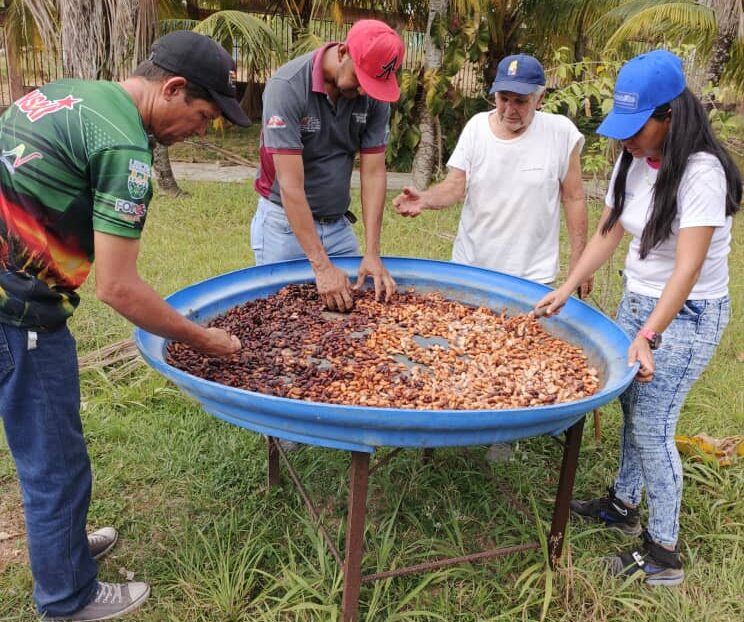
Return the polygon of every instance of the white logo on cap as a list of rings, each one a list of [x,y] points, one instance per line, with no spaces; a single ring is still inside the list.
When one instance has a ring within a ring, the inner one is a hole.
[[[614,102],[617,107],[630,109],[633,110],[637,109],[639,97],[638,93],[616,92],[614,96]]]
[[[511,76],[515,76],[517,73],[518,63],[517,59],[510,62],[507,72],[507,75]]]

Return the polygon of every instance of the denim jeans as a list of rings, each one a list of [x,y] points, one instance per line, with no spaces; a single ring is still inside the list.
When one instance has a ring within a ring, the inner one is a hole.
[[[295,235],[282,207],[260,196],[256,213],[251,224],[251,245],[255,255],[256,265],[260,265],[277,262],[305,258],[305,253]],[[333,223],[327,224],[315,222],[315,228],[328,256],[352,256],[360,254],[359,245],[348,218],[342,217]]]
[[[36,343],[28,330],[0,324],[0,410],[9,447],[15,461],[23,497],[29,554],[34,583],[33,597],[40,611],[51,616],[63,616],[79,610],[94,598],[97,589],[96,564],[90,553],[86,533],[86,520],[91,491],[91,470],[79,413],[80,393],[75,340],[66,327],[46,332],[37,332]]]
[[[623,414],[619,472],[615,484],[615,493],[621,500],[634,505],[639,504],[645,486],[649,511],[648,533],[659,544],[674,546],[678,539],[680,505],[682,497],[682,466],[674,439],[676,426],[685,397],[711,359],[729,319],[730,309],[728,296],[720,299],[688,300],[664,332],[661,347],[654,352],[655,372],[651,383],[633,382],[620,397]],[[631,339],[635,338],[659,300],[626,291],[618,309],[617,321]]]

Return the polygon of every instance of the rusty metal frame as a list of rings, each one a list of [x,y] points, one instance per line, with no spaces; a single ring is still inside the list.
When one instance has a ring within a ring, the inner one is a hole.
[[[391,459],[401,449],[395,449],[370,468],[370,453],[351,451],[346,539],[344,560],[322,523],[322,517],[313,503],[285,452],[276,438],[267,437],[268,455],[268,489],[278,486],[280,480],[279,459],[284,463],[293,482],[337,563],[343,568],[344,580],[341,608],[343,622],[357,622],[361,585],[382,579],[436,570],[441,568],[539,549],[539,542],[531,542],[488,550],[462,556],[449,558],[367,575],[362,575],[363,541],[366,517],[369,474]],[[549,563],[553,568],[561,558],[565,529],[569,515],[569,506],[574,483],[585,417],[566,430],[559,479],[548,542]],[[523,514],[529,515],[528,510],[504,484],[493,478],[500,488]],[[424,449],[424,461],[431,460],[432,450]]]

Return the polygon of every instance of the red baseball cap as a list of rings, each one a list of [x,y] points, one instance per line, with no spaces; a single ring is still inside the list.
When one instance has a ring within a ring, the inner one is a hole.
[[[385,102],[394,102],[400,98],[400,90],[397,82],[396,73],[404,60],[405,47],[400,37],[389,25],[377,20],[358,20],[348,32],[346,42],[360,85],[370,97]]]

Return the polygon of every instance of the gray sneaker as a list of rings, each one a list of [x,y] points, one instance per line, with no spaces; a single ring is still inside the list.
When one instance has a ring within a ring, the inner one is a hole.
[[[147,583],[137,582],[122,584],[99,582],[95,598],[81,610],[67,616],[55,617],[45,617],[44,620],[50,620],[76,622],[93,622],[117,618],[125,615],[139,608],[148,598],[150,591],[150,587]]]
[[[102,558],[114,547],[118,540],[118,533],[113,527],[105,527],[92,533],[87,536],[91,554],[95,560]]]

